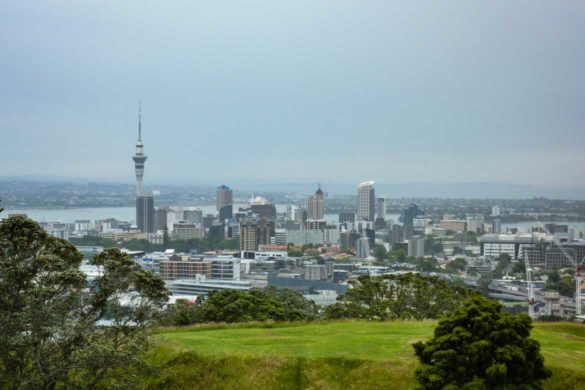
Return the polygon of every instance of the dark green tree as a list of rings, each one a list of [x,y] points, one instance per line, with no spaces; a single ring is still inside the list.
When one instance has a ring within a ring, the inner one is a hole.
[[[412,319],[420,320],[427,319],[435,319],[446,313],[458,308],[463,300],[474,294],[473,290],[468,289],[463,286],[434,277],[425,276],[418,274],[409,273],[398,275],[386,275],[379,277],[361,276],[354,287],[339,297],[336,304],[328,306],[325,310],[325,317],[330,319],[345,318],[356,318],[372,320]]]
[[[480,293],[484,296],[487,297],[489,293],[489,285],[491,281],[490,279],[483,276],[478,280],[477,288]]]
[[[519,273],[524,274],[526,271],[525,264],[524,260],[520,260],[514,264],[512,270],[513,273]]]
[[[108,249],[93,258],[90,263],[98,267],[99,274],[90,282],[80,268],[82,256],[70,242],[51,237],[35,222],[27,218],[18,216],[2,220],[0,227],[0,388],[91,388],[106,380],[109,386],[130,386],[137,372],[129,369],[141,367],[139,357],[146,344],[145,328],[150,324],[151,314],[167,300],[168,294],[161,279],[142,269],[127,256],[116,249]],[[110,323],[103,327],[104,319]]]
[[[406,258],[406,253],[403,249],[399,248],[401,249],[394,249],[388,252],[388,259],[395,262],[403,262]]]
[[[425,238],[425,252],[432,255],[435,255],[443,253],[444,248],[440,240],[437,240],[434,236],[430,235],[426,235]]]
[[[287,253],[289,257],[302,257],[304,253],[304,251],[300,248],[293,246],[295,245],[289,244],[288,243],[287,249]]]
[[[467,262],[465,259],[461,258],[456,258],[456,259],[449,262],[446,266],[446,271],[450,273],[457,273],[460,271],[464,271],[467,267]]]
[[[387,257],[387,252],[383,245],[376,245],[373,250],[374,257],[379,261],[385,260]]]
[[[170,238],[167,227],[165,226],[163,233],[163,237],[162,250],[164,251],[168,249],[169,247],[170,242]]]
[[[174,304],[168,305],[166,310],[157,313],[157,324],[164,326],[184,326],[193,324],[198,322],[197,312],[198,308],[197,304],[189,302],[183,299],[179,299]]]
[[[416,269],[420,271],[427,272],[432,272],[438,270],[438,263],[436,259],[437,258],[432,257],[428,258],[420,257],[415,260]]]
[[[498,257],[498,261],[496,266],[494,270],[492,272],[492,278],[497,279],[502,278],[509,267],[511,263],[511,257],[507,254],[503,254]]]
[[[559,282],[559,288],[558,290],[561,295],[568,297],[573,297],[575,293],[575,282],[572,276],[562,276]]]
[[[315,319],[318,313],[316,305],[311,301],[304,298],[302,294],[289,289],[278,289],[274,287],[268,287],[264,289],[254,289],[247,291],[226,290],[214,292],[199,298],[197,304],[191,305],[186,302],[178,302],[159,315],[159,324],[164,325],[181,326],[195,323],[216,322],[228,322],[228,323],[271,320],[276,321],[306,321]]]
[[[551,372],[544,365],[544,359],[540,353],[540,344],[529,336],[533,321],[526,315],[514,316],[508,313],[502,312],[502,306],[497,302],[475,295],[459,309],[441,319],[434,332],[434,337],[427,342],[418,342],[414,345],[415,353],[421,364],[416,371],[416,378],[420,389],[518,389],[541,388],[541,381],[551,376]]]

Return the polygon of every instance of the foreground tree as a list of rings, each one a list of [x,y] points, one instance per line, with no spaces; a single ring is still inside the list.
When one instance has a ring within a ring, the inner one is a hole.
[[[146,343],[145,327],[149,324],[152,313],[168,299],[168,294],[161,279],[142,269],[127,256],[116,249],[109,249],[94,257],[90,262],[97,267],[98,273],[90,283],[80,268],[82,256],[71,243],[47,235],[41,227],[32,220],[19,216],[0,221],[0,388],[92,388],[104,381],[109,381],[109,385],[130,385],[134,377],[132,368],[140,366],[138,355]]]
[[[419,274],[408,273],[397,275],[386,275],[378,277],[363,276],[358,279],[357,283],[343,295],[339,297],[336,304],[329,306],[325,309],[325,317],[330,319],[347,318],[356,318],[374,320],[412,319],[420,320],[427,319],[435,319],[447,313],[460,307],[461,302],[475,293],[461,285],[449,282],[436,277],[423,276]]]
[[[530,337],[531,319],[525,315],[514,316],[503,312],[501,304],[476,295],[464,304],[462,308],[444,317],[439,323],[434,333],[434,338],[425,343],[421,342],[414,344],[415,353],[422,364],[415,373],[420,389],[466,388],[471,389],[539,389],[543,380],[551,376],[551,372],[544,367],[544,360],[540,352],[540,344]]]

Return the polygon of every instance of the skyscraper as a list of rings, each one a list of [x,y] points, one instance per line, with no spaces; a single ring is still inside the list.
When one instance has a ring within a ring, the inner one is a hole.
[[[377,198],[376,209],[376,218],[379,219],[385,220],[386,218],[386,198],[384,197],[379,197]]]
[[[355,213],[349,212],[340,212],[338,216],[338,219],[340,224],[348,222],[353,223],[355,223],[355,217],[356,217]]]
[[[195,223],[200,224],[203,222],[203,211],[199,209],[186,209],[188,210],[183,210],[183,220]]]
[[[240,224],[240,251],[256,251],[258,248],[258,224],[252,221],[248,221]]]
[[[218,211],[222,209],[224,206],[229,205],[233,205],[233,192],[229,187],[225,185],[222,185],[217,188],[216,207]]]
[[[154,216],[154,200],[152,195],[138,195],[136,198],[136,217],[137,225],[138,229],[142,232],[146,232],[150,233],[155,231]]]
[[[168,229],[167,228],[167,222],[168,214],[170,210],[168,206],[163,206],[165,207],[159,207],[154,210],[154,229],[155,231]]]
[[[324,210],[324,195],[319,185],[318,189],[313,196],[312,194],[308,199],[308,219],[318,220],[323,219]]]
[[[369,241],[368,237],[360,237],[356,242],[356,256],[361,259],[364,259],[370,256],[370,248]]]
[[[494,218],[492,221],[492,233],[495,234],[500,234],[501,232],[501,220],[498,218]]]
[[[219,221],[231,220],[233,217],[233,192],[227,185],[222,185],[217,188],[216,204],[216,208],[219,212]]]
[[[373,222],[375,214],[375,198],[374,181],[365,181],[367,182],[360,183],[357,188],[357,221],[365,220]]]
[[[143,151],[143,145],[141,137],[141,107],[139,103],[138,139],[136,145],[136,154],[132,157],[135,165],[136,185],[136,195],[138,196],[142,195],[142,183],[144,171],[144,165],[147,158]]]
[[[417,205],[416,204],[412,204],[402,211],[402,220],[404,224],[405,225],[409,226],[413,226],[414,224],[414,218],[416,218],[421,212]]]

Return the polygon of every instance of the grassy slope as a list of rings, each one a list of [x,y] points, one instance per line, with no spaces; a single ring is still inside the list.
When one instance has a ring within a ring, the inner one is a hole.
[[[411,345],[415,341],[431,337],[435,322],[332,322],[308,324],[299,326],[256,327],[194,328],[167,330],[158,335],[159,344],[149,356],[150,362],[162,369],[156,376],[145,380],[145,386],[175,388],[292,388],[348,389],[369,388],[410,388],[413,384],[413,374],[417,363]],[[585,388],[585,325],[562,324],[537,324],[532,334],[541,343],[547,366],[553,369],[554,377],[546,383],[546,388]]]

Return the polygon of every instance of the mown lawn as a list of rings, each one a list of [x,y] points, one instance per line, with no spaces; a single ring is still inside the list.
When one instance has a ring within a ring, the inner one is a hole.
[[[431,336],[436,323],[427,321],[379,322],[360,322],[343,322],[317,323],[291,327],[204,329],[191,328],[183,331],[179,330],[160,334],[163,340],[180,345],[183,348],[196,351],[204,355],[219,355],[228,356],[233,355],[257,357],[270,355],[309,358],[339,358],[373,360],[388,360],[409,358],[414,356],[411,344],[418,340],[425,339]]]
[[[149,355],[150,363],[160,368],[155,378],[146,378],[144,387],[242,389],[263,388],[298,389],[367,389],[382,388],[405,389],[414,387],[414,370],[417,364],[412,347],[413,342],[431,337],[436,323],[408,321],[384,322],[345,321],[303,324],[291,326],[258,324],[231,326],[205,326],[162,330],[154,337],[157,345]],[[547,366],[553,370],[553,377],[544,384],[546,389],[585,389],[585,325],[566,323],[536,324],[532,335],[541,343]]]

